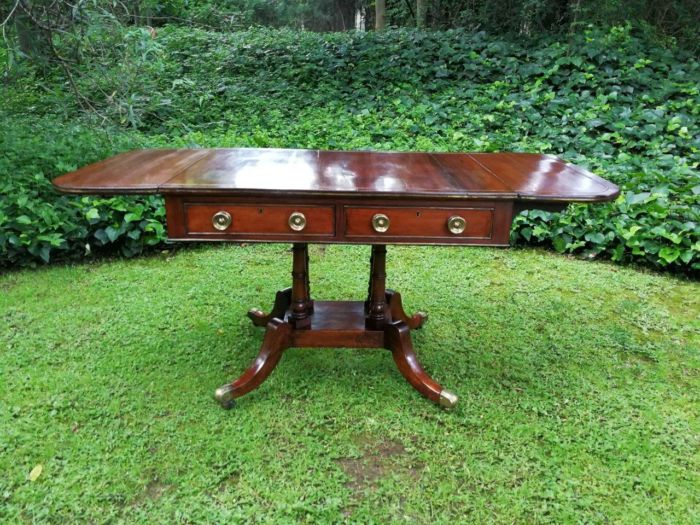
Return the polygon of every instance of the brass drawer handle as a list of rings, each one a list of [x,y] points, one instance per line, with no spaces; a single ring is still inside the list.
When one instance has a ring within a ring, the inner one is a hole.
[[[466,227],[466,220],[460,216],[456,215],[450,217],[447,222],[448,229],[451,233],[456,235],[464,232]]]
[[[379,233],[383,233],[388,231],[390,226],[390,220],[388,216],[380,213],[381,214],[375,214],[372,218],[372,226],[375,231]]]
[[[212,224],[215,229],[222,231],[228,229],[232,222],[232,217],[228,212],[224,211],[219,211],[213,215],[212,220]]]
[[[300,212],[293,212],[289,217],[288,224],[291,229],[295,231],[301,231],[305,229],[307,222],[306,218],[304,214]]]

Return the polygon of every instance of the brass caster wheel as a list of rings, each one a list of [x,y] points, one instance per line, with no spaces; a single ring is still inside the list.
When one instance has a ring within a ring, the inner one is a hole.
[[[233,397],[233,387],[229,384],[223,386],[216,389],[214,396],[218,403],[225,409],[232,409],[235,405],[235,401]]]
[[[441,390],[439,398],[439,405],[444,408],[448,409],[453,408],[457,404],[458,400],[458,396],[451,392],[447,390]]]

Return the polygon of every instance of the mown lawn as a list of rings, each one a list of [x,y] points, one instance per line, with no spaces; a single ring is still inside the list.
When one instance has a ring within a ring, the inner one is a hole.
[[[14,272],[0,277],[0,523],[342,523],[700,523],[700,286],[696,282],[531,250],[390,247],[388,285],[402,291],[408,307],[430,312],[428,326],[415,334],[415,345],[426,369],[462,398],[456,410],[447,413],[420,397],[399,375],[388,352],[371,350],[290,350],[269,380],[230,411],[221,410],[211,397],[215,388],[240,373],[255,355],[263,333],[243,316],[250,306],[269,308],[274,290],[288,285],[291,256],[287,245],[202,247],[137,259]],[[317,298],[359,298],[366,290],[367,247],[311,247],[312,290]],[[35,482],[28,477],[37,464],[43,468]]]

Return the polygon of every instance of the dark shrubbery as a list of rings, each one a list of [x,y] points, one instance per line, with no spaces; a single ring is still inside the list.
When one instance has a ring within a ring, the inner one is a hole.
[[[40,96],[36,87],[18,91],[18,81],[5,85],[7,113],[0,167],[4,197],[0,204],[0,264],[26,264],[56,256],[83,255],[85,244],[117,246],[127,255],[162,240],[163,209],[158,199],[89,199],[56,196],[44,181],[72,168],[125,149],[150,146],[239,146],[456,151],[526,151],[552,153],[584,166],[622,186],[623,193],[616,202],[598,206],[575,205],[562,213],[528,212],[518,217],[513,232],[514,242],[546,244],[558,251],[686,271],[700,270],[700,136],[700,66],[691,57],[642,42],[623,29],[582,34],[567,42],[548,39],[516,43],[465,31],[423,32],[400,30],[377,33],[318,34],[280,30],[254,30],[230,34],[166,27],[155,38],[139,28],[115,36],[98,61],[85,60],[73,79],[96,112],[85,117],[60,74],[47,81]],[[91,131],[106,118],[109,134]]]
[[[64,125],[52,119],[33,120],[31,126],[10,116],[5,122],[5,133],[0,161],[0,196],[0,266],[33,264],[38,261],[49,262],[51,258],[80,257],[98,251],[118,251],[127,256],[140,253],[144,247],[159,244],[165,240],[164,222],[165,218],[162,199],[154,196],[139,198],[114,197],[109,198],[73,197],[57,195],[48,178],[74,169],[80,164],[98,160],[119,150],[139,146],[139,142],[118,132],[109,137],[103,132],[96,133],[85,125]]]

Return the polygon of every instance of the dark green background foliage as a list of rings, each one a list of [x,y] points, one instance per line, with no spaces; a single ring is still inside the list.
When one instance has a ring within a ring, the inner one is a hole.
[[[565,39],[552,37],[515,41],[462,30],[435,32],[396,30],[377,33],[318,33],[259,29],[228,34],[170,26],[160,28],[155,39],[146,29],[120,29],[112,25],[81,43],[72,80],[81,96],[76,98],[64,73],[53,71],[40,77],[24,64],[15,64],[2,89],[4,120],[0,169],[3,197],[0,201],[0,263],[7,266],[84,255],[87,249],[118,249],[129,255],[164,240],[162,202],[157,199],[103,199],[60,197],[50,189],[47,179],[86,163],[126,149],[157,146],[220,147],[242,146],[435,151],[523,151],[552,153],[586,167],[622,186],[622,194],[616,202],[597,206],[574,205],[563,213],[531,212],[518,216],[513,233],[514,242],[544,244],[560,251],[691,272],[700,269],[700,181],[697,170],[700,159],[700,66],[688,55],[633,36],[628,27],[602,32],[591,30]]]
[[[663,39],[671,40],[696,54],[700,52],[700,3],[694,0],[545,0],[422,0],[425,11],[424,27],[439,30],[462,28],[472,31],[483,30],[492,34],[528,36],[535,34],[563,34],[580,31],[589,24],[603,28],[630,23],[639,30]],[[208,0],[193,2],[182,0],[135,0],[132,5],[140,6],[130,16],[123,7],[110,12],[125,21],[154,26],[169,22],[181,23],[186,21],[204,28],[227,31],[246,29],[253,26],[283,27],[316,31],[345,31],[354,28],[357,9],[363,15],[367,29],[375,26],[375,2],[371,0],[252,0]],[[389,26],[414,27],[418,24],[416,0],[386,0],[386,21]]]

